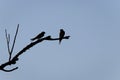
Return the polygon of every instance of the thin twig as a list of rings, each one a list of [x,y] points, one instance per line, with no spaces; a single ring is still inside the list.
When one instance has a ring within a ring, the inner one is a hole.
[[[18,25],[16,31],[14,38],[13,44],[10,52],[12,54],[14,47],[17,35],[18,34],[19,24]],[[11,59],[11,58],[10,57],[10,59]]]
[[[8,41],[10,44],[10,34],[8,34]]]
[[[5,28],[5,33],[6,37],[7,45],[9,56],[9,62],[11,58],[10,48],[9,44],[10,40],[10,35],[7,34],[7,30]]]

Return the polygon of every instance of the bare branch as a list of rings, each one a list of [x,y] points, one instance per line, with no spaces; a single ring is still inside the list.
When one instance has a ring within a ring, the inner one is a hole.
[[[8,41],[10,44],[10,34],[8,34]]]
[[[14,68],[10,70],[2,69],[2,70],[6,72],[10,72],[15,70],[19,68],[17,67]]]
[[[10,54],[12,54],[14,47],[17,35],[18,34],[19,24],[18,25],[16,31],[14,38],[13,44],[11,49]]]
[[[18,32],[19,26],[19,24],[18,24],[14,38],[13,44],[11,50],[10,49],[10,45],[9,47],[10,43],[10,34],[8,34],[6,29],[5,28],[5,33],[6,37],[7,45],[9,56],[9,62],[11,59],[12,55],[15,43]]]
[[[6,37],[7,45],[9,56],[9,62],[11,58],[10,48],[9,44],[10,40],[10,35],[7,34],[7,30],[5,28],[5,33]]]
[[[9,65],[16,64],[16,60],[17,61],[20,59],[18,57],[26,51],[28,50],[35,45],[45,40],[51,40],[49,41],[59,40],[59,38],[51,38],[49,39],[47,38],[48,36],[47,37],[40,39],[34,42],[32,42],[25,47],[20,51],[9,61],[1,65],[0,66],[0,70],[4,70],[4,66],[5,67]],[[69,39],[70,36],[66,36],[64,37],[62,38],[64,39]],[[10,72],[14,70],[18,69],[18,67],[15,67],[17,68],[11,70],[11,71],[10,70],[8,71],[5,72]]]
[[[39,43],[45,40],[53,41],[58,40],[60,40],[60,38],[51,38],[51,36],[47,36],[43,38],[41,38],[35,41],[30,43],[31,44],[26,45],[26,47],[25,47],[21,50],[11,59],[11,58],[10,56],[9,61],[4,63],[0,65],[0,70],[7,72],[10,72],[15,70],[19,68],[17,67],[9,70],[3,69],[7,66],[10,65],[14,64],[13,65],[17,63],[15,62],[19,60],[19,56],[34,46]],[[10,39],[10,35],[8,34],[7,36],[7,30],[5,30],[7,43],[8,51],[11,57],[13,51],[16,39],[18,33],[19,25],[20,24],[18,24],[15,35],[12,47],[11,52],[9,46]],[[69,39],[70,36],[65,36],[61,39]]]

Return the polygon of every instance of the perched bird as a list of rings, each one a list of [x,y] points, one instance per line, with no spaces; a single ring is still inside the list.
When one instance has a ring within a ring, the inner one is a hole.
[[[35,37],[31,39],[33,41],[37,39],[39,39],[43,37],[45,33],[44,31],[42,32]]]
[[[59,44],[60,44],[65,34],[65,31],[62,29],[60,29],[59,38]]]
[[[51,40],[51,36],[48,36],[44,39],[48,40]]]

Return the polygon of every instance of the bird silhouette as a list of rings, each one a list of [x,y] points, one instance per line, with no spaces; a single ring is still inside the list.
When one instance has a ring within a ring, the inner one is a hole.
[[[60,29],[59,38],[59,44],[60,44],[65,34],[65,31],[62,29]]]
[[[48,36],[44,39],[49,40],[51,39],[51,38],[50,34],[49,36]]]
[[[44,31],[40,33],[35,37],[31,39],[33,41],[37,39],[39,39],[43,37],[45,33]]]

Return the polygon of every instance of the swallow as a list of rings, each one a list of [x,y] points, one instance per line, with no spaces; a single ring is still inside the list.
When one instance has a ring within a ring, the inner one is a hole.
[[[39,39],[43,37],[45,33],[44,31],[42,32],[35,37],[31,39],[33,41],[37,39]]]
[[[60,44],[65,34],[65,31],[62,29],[60,29],[59,38],[59,44]]]
[[[48,40],[51,40],[51,36],[48,36],[44,39]]]

